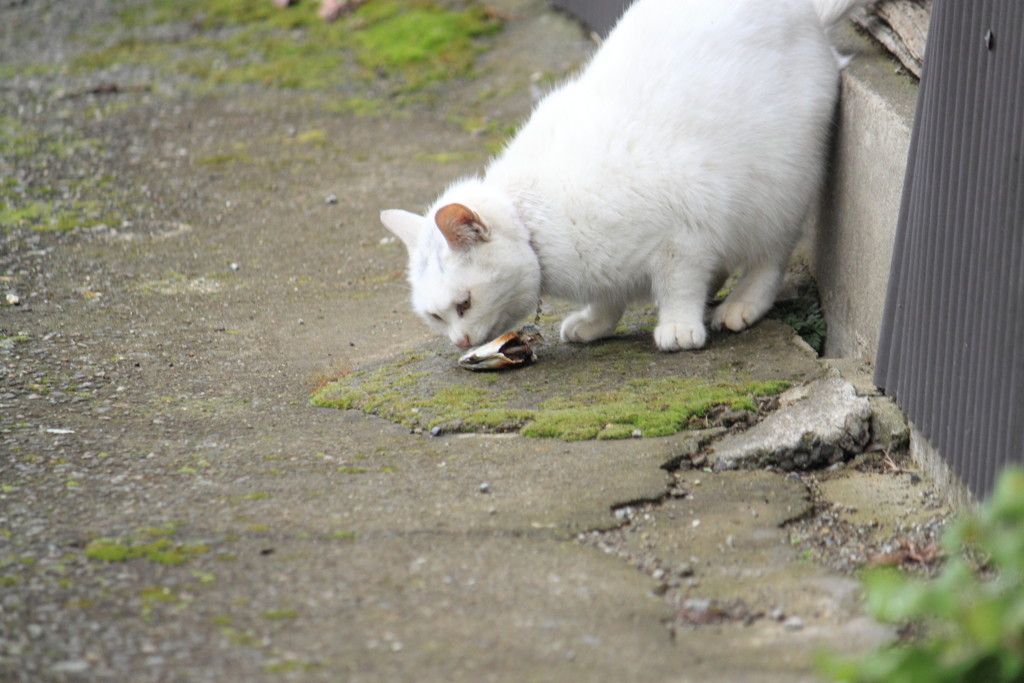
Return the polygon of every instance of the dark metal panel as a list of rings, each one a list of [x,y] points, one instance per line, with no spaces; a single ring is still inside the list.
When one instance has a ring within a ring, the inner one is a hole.
[[[633,0],[552,0],[553,5],[578,17],[583,23],[603,37],[608,34],[628,6],[632,4]]]
[[[934,7],[896,238],[875,378],[876,383],[897,399],[915,425],[979,497],[985,497],[1004,464],[1024,461],[1024,354],[1019,347],[1024,329],[1024,60],[1024,4],[1016,0],[976,0],[970,3],[937,0]]]

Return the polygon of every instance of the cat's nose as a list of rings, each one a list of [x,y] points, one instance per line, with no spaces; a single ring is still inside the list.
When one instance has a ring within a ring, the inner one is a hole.
[[[460,348],[466,349],[471,348],[472,344],[468,335],[464,335],[462,339],[454,343]]]

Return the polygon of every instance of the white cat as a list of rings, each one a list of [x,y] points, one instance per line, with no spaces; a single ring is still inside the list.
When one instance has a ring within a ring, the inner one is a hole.
[[[863,0],[639,0],[627,11],[584,71],[541,101],[528,122],[480,178],[463,179],[450,187],[424,216],[398,210],[382,211],[381,220],[409,249],[413,307],[434,329],[462,348],[482,344],[533,313],[542,295],[586,304],[561,325],[562,341],[587,342],[611,335],[629,302],[653,296],[660,310],[654,340],[661,351],[699,348],[705,344],[705,301],[724,273],[743,268],[741,280],[710,318],[712,327],[741,331],[770,309],[809,206],[822,180],[834,108],[839,92],[839,62],[825,31]]]

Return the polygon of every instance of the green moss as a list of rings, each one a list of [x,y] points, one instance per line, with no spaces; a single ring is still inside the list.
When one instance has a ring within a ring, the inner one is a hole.
[[[207,553],[210,549],[202,544],[187,545],[174,543],[165,537],[146,543],[134,543],[130,540],[120,540],[98,539],[90,543],[85,550],[86,557],[99,561],[112,562],[124,562],[140,558],[166,565],[179,565],[194,557]]]
[[[310,671],[319,667],[316,663],[290,659],[274,662],[270,662],[264,665],[264,671],[268,673],[287,673],[300,670],[305,671]]]
[[[596,437],[601,440],[615,440],[628,438],[632,437],[633,433],[636,428],[631,424],[606,424],[601,430],[597,432]]]
[[[788,385],[783,382],[768,382],[743,384],[733,383],[708,384],[700,380],[669,377],[647,380],[632,380],[622,390],[606,392],[583,392],[571,395],[561,395],[543,403],[534,421],[523,428],[522,433],[527,436],[548,437],[576,440],[595,438],[627,438],[638,428],[644,436],[654,437],[670,435],[688,428],[692,419],[703,415],[714,406],[727,405],[733,408],[754,408],[753,397],[780,393]]]
[[[0,161],[12,167],[35,171],[27,174],[35,179],[24,186],[13,178],[6,178],[0,186],[0,228],[29,228],[41,231],[64,231],[80,227],[91,227],[101,223],[120,224],[120,212],[115,201],[116,191],[112,177],[96,174],[62,177],[53,172],[65,168],[64,164],[51,164],[55,160],[63,160],[76,155],[93,155],[98,149],[97,141],[89,139],[76,139],[71,133],[39,134],[12,117],[0,117]]]
[[[477,155],[465,152],[442,152],[444,153],[430,154],[422,153],[415,155],[415,158],[424,160],[439,164],[448,164],[473,160]]]
[[[140,597],[143,601],[154,602],[175,602],[178,598],[177,594],[168,587],[152,587],[144,589],[140,592]]]
[[[328,24],[316,18],[316,3],[306,2],[281,10],[264,0],[160,0],[120,13],[120,23],[137,28],[184,22],[200,28],[200,34],[181,43],[168,39],[133,37],[76,58],[74,68],[84,71],[110,67],[115,64],[144,64],[191,76],[211,86],[223,83],[254,83],[283,88],[332,88],[359,76],[368,82],[383,74],[401,79],[399,90],[415,90],[435,81],[467,72],[478,54],[487,47],[479,40],[500,30],[502,21],[476,4],[458,11],[427,0],[374,0],[342,20]]]
[[[394,0],[379,0],[365,5],[358,14],[366,21],[367,29],[355,33],[359,61],[370,69],[403,70],[411,82],[436,80],[467,72],[480,49],[473,39],[500,30],[500,23],[487,15],[483,9],[474,7],[461,12],[445,11],[432,2],[413,2]]]
[[[197,165],[222,166],[234,163],[248,163],[252,162],[252,158],[246,154],[238,153],[228,153],[206,157],[195,162]]]
[[[360,410],[411,427],[448,431],[517,432],[530,437],[558,438],[568,440],[629,438],[638,428],[644,436],[663,436],[696,426],[695,421],[715,406],[724,405],[736,410],[757,411],[756,397],[781,393],[789,384],[779,381],[755,382],[724,379],[735,375],[735,368],[715,380],[680,377],[640,377],[623,382],[620,377],[641,375],[650,363],[650,353],[630,341],[616,340],[586,348],[588,363],[581,368],[552,366],[545,371],[554,374],[550,382],[522,382],[517,386],[507,386],[516,375],[479,375],[458,371],[439,385],[431,372],[412,372],[424,359],[409,362],[391,361],[372,371],[350,375],[317,391],[311,399],[314,405]],[[342,467],[338,470],[353,475],[358,468]]]
[[[384,103],[379,99],[355,97],[348,100],[342,108],[346,111],[350,111],[358,116],[372,116],[378,114],[381,110]]]
[[[293,610],[277,610],[273,611],[262,612],[262,616],[267,619],[273,620],[292,619],[297,617],[298,615],[297,611]]]

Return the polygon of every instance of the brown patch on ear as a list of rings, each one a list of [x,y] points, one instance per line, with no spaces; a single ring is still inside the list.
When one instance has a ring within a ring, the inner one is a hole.
[[[462,204],[454,203],[445,206],[438,210],[435,217],[436,224],[453,251],[462,251],[467,250],[478,243],[489,239],[489,231],[477,214]]]

